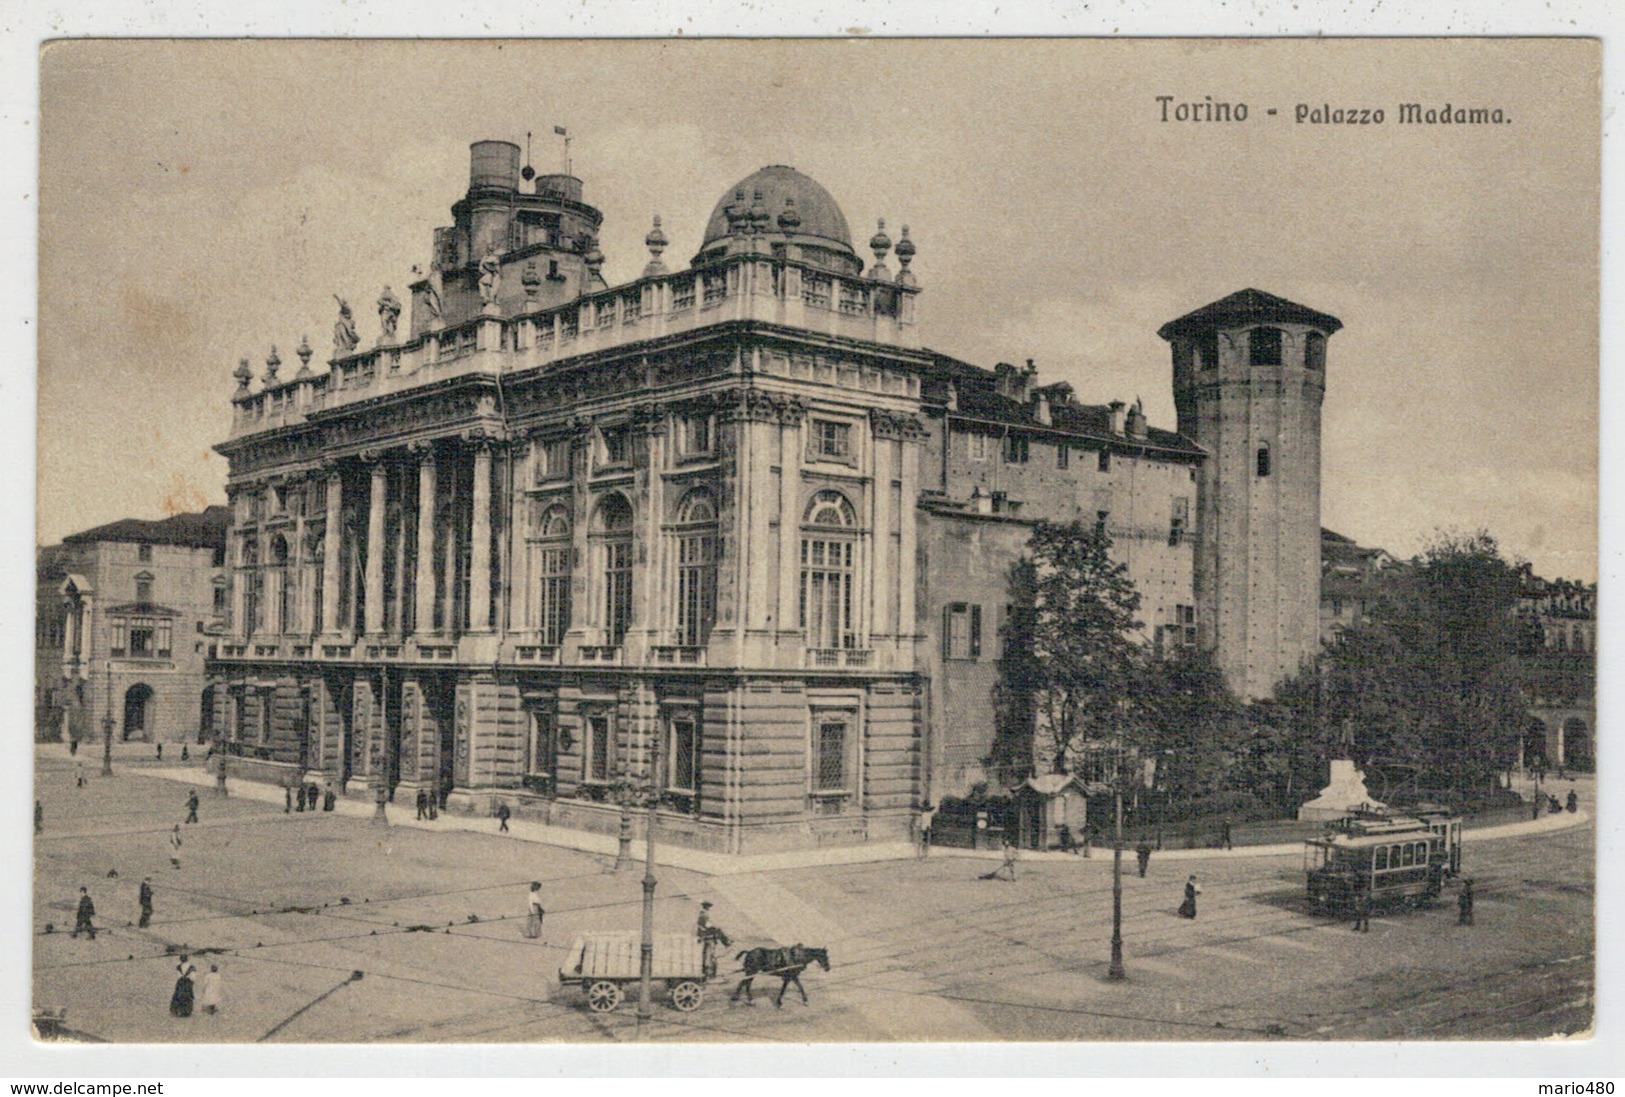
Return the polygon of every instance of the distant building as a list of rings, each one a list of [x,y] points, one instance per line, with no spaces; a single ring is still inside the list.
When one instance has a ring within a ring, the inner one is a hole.
[[[1362,547],[1349,538],[1326,529],[1321,529],[1320,637],[1323,644],[1335,643],[1344,630],[1365,620],[1385,594],[1390,580],[1401,564],[1384,549]]]
[[[198,741],[206,699],[205,663],[226,624],[229,585],[223,565],[229,514],[224,506],[158,520],[126,519],[66,537],[61,544],[37,552],[36,684],[36,739],[101,739],[109,715],[114,736],[121,741]]]
[[[378,339],[363,348],[352,312],[341,313],[327,370],[311,371],[307,343],[290,378],[273,350],[260,386],[242,362],[229,439],[231,630],[212,666],[213,726],[237,774],[279,782],[308,777],[408,802],[421,788],[463,810],[486,811],[498,800],[556,824],[613,833],[626,786],[656,786],[670,840],[737,853],[903,836],[919,804],[982,781],[994,736],[993,691],[1010,572],[1037,519],[1076,520],[1108,530],[1140,589],[1148,643],[1213,646],[1239,689],[1264,694],[1315,650],[1320,400],[1332,317],[1247,289],[1167,324],[1183,434],[1149,427],[1138,404],[1080,405],[1067,385],[1039,385],[1033,364],[983,369],[923,348],[916,320],[915,241],[876,231],[866,265],[831,194],[784,165],[764,167],[722,193],[687,269],[668,270],[658,219],[640,279],[608,287],[595,237],[601,220],[576,178],[522,173],[517,145],[488,140],[471,146],[469,189],[435,237],[429,270],[411,288],[411,321],[396,330],[399,302],[382,295]]]

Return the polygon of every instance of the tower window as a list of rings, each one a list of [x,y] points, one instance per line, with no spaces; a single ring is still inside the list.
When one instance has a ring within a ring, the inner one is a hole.
[[[1282,362],[1282,333],[1279,329],[1269,328],[1256,328],[1251,331],[1249,337],[1249,347],[1250,365],[1255,366],[1279,366]]]
[[[1096,521],[1094,527],[1094,536],[1097,538],[1106,538],[1109,516],[1109,511],[1097,511]]]
[[[1263,445],[1258,448],[1256,458],[1256,475],[1261,478],[1271,476],[1271,454],[1269,445]]]
[[[1320,370],[1325,369],[1326,351],[1326,336],[1318,332],[1310,332],[1306,338],[1305,345],[1305,365],[1307,369]]]
[[[1056,446],[1057,468],[1062,469],[1069,468],[1070,447],[1063,443]]]
[[[1208,332],[1198,336],[1196,343],[1196,352],[1198,359],[1198,369],[1209,370],[1217,368],[1219,345],[1217,332]]]
[[[1098,453],[1097,462],[1098,472],[1107,473],[1111,472],[1111,451],[1107,449],[1103,449]]]

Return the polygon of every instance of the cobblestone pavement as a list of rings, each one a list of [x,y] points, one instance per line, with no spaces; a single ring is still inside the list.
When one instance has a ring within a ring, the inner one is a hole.
[[[614,1014],[592,1015],[555,974],[577,932],[639,926],[641,868],[613,875],[610,857],[466,829],[466,820],[440,828],[380,827],[350,814],[284,814],[279,803],[202,793],[201,823],[185,827],[180,870],[170,866],[166,835],[183,817],[186,788],[121,760],[111,781],[85,755],[88,788],[77,790],[64,751],[39,751],[36,784],[46,812],[46,833],[35,842],[34,1006],[67,1010],[67,1028],[84,1036],[119,1041],[680,1041],[1507,1038],[1579,1031],[1590,1025],[1593,993],[1593,831],[1590,825],[1477,841],[1468,846],[1465,869],[1478,883],[1477,925],[1458,928],[1451,895],[1440,908],[1375,918],[1368,935],[1308,913],[1296,855],[1154,859],[1143,881],[1125,859],[1124,934],[1128,982],[1108,983],[1111,855],[1021,863],[1017,882],[978,880],[989,864],[959,857],[735,873],[724,877],[659,867],[656,931],[688,932],[702,897],[740,948],[798,942],[829,947],[833,970],[805,973],[808,1006],[792,987],[776,1009],[777,979],[757,977],[755,1006],[729,1002],[731,961],[698,1012],[682,1015],[658,999],[652,1021],[639,1026],[630,1001]],[[179,950],[224,972],[226,1003],[219,1016],[173,1019],[166,1010]],[[67,937],[79,885],[94,895],[102,931],[94,942]],[[548,915],[540,942],[520,934],[528,880],[542,880]],[[1186,873],[1203,883],[1201,915],[1194,923],[1174,916]],[[151,927],[134,927],[141,876],[151,875],[158,897]]]

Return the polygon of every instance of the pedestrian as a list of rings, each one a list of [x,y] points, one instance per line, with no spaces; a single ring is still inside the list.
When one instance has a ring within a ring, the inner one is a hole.
[[[181,761],[185,763],[189,762],[189,749],[187,744],[183,744],[181,751]]]
[[[187,815],[185,822],[188,824],[194,824],[198,822],[198,809],[200,805],[200,799],[195,789],[190,792],[186,801]]]
[[[193,977],[196,972],[196,966],[191,963],[187,955],[182,955],[176,967],[178,975],[170,1003],[171,1015],[178,1018],[191,1017],[194,1005],[194,986]]]
[[[1075,855],[1079,854],[1079,848],[1067,824],[1061,823],[1058,827],[1058,839],[1059,849],[1063,852],[1069,852]]]
[[[85,785],[85,777],[83,763],[75,761],[75,772],[76,788],[83,788]]]
[[[71,936],[77,938],[81,931],[87,932],[90,939],[94,940],[96,936],[96,931],[92,921],[95,914],[94,904],[85,887],[81,887],[76,914],[76,924]]]
[[[1233,849],[1232,834],[1232,825],[1229,819],[1225,819],[1221,821],[1220,832],[1220,848],[1227,850]]]
[[[436,790],[431,789],[429,793],[429,799],[428,814],[431,821],[437,820],[440,808],[443,804],[440,793]]]
[[[1531,804],[1532,814],[1532,820],[1537,821],[1541,818],[1542,810],[1542,806],[1538,796],[1533,799]]]
[[[936,808],[927,800],[922,806],[916,819],[917,856],[920,860],[928,857],[931,841],[931,831],[933,826]]]
[[[1152,846],[1143,839],[1136,848],[1136,854],[1139,876],[1143,879],[1146,875],[1152,853]]]
[[[1560,814],[1563,810],[1562,806],[1555,795],[1548,795],[1548,810],[1550,814]]]
[[[336,800],[336,794],[331,783],[326,788],[323,803],[323,812],[331,812],[335,810]]]
[[[43,828],[44,812],[41,800],[36,799],[34,811],[34,833],[38,835],[43,833]]]
[[[507,804],[504,802],[498,805],[497,816],[499,820],[499,833],[509,833],[509,827],[508,823],[511,813]]]
[[[1196,875],[1190,875],[1185,883],[1183,901],[1178,909],[1179,916],[1185,918],[1194,920],[1197,916],[1197,898],[1201,893],[1201,889],[1197,883]]]
[[[1357,932],[1368,932],[1372,902],[1369,885],[1363,876],[1355,881],[1355,893],[1353,898],[1354,916],[1353,930]]]
[[[70,736],[70,757],[76,757],[79,746],[79,740],[77,736]]]
[[[208,972],[202,975],[199,986],[198,1002],[205,1014],[214,1015],[218,1013],[222,996],[222,981],[217,964],[211,964]]]
[[[292,813],[293,795],[292,786],[285,786],[284,790],[285,796],[285,802],[284,811],[286,815]]]
[[[156,744],[156,760],[160,762],[163,760],[163,745],[161,741]]]
[[[140,885],[139,894],[140,917],[138,923],[138,928],[147,928],[153,914],[153,900],[154,894],[151,884],[150,877],[145,877]]]
[[[305,786],[304,792],[307,802],[309,812],[315,812],[319,809],[320,797],[320,790],[316,784],[313,782]]]
[[[540,882],[534,881],[530,883],[527,901],[527,921],[524,934],[527,938],[535,939],[540,937],[545,913],[542,903]]]
[[[179,824],[176,824],[168,837],[171,864],[174,869],[180,869],[179,852],[183,843]]]
[[[1474,901],[1473,880],[1469,878],[1463,881],[1462,889],[1458,897],[1458,925],[1469,926],[1474,925]]]
[[[416,795],[416,816],[417,820],[426,820],[428,816],[428,793],[426,789],[419,788]]]
[[[1566,799],[1566,808],[1569,813],[1577,813],[1578,809],[1578,798],[1576,790],[1571,787]]]

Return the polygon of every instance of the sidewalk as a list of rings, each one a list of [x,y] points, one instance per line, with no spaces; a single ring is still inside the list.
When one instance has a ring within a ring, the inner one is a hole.
[[[905,842],[888,842],[760,855],[727,855],[658,843],[657,863],[715,877],[759,873],[787,869],[907,860],[917,856],[916,846]],[[534,842],[612,858],[618,853],[618,838],[514,818],[509,822],[511,839]],[[1585,810],[1488,828],[1463,830],[1465,843],[1552,832],[1590,824],[1591,814]],[[389,826],[498,835],[496,818],[441,814],[437,820],[416,820],[414,808],[391,804],[387,809]],[[1229,849],[1158,850],[1157,861],[1276,857],[1300,854],[1302,842],[1263,846],[1245,846]],[[142,769],[145,774],[214,791],[215,777],[199,767],[173,768],[156,766]],[[229,783],[229,796],[277,805],[284,803],[280,787],[235,779]],[[1110,861],[1111,847],[1094,847],[1092,859],[1058,851],[1021,850],[1021,861]],[[930,857],[998,861],[1002,852],[935,846]],[[372,819],[376,811],[373,802],[340,798],[334,812],[351,818]],[[634,829],[633,854],[641,862],[643,846],[641,821]],[[1125,847],[1125,854],[1132,863],[1133,850]]]

